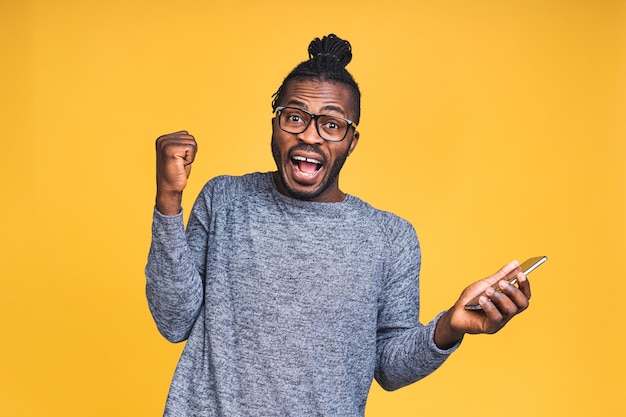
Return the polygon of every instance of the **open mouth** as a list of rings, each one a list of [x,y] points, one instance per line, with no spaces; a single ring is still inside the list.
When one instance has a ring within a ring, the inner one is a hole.
[[[311,177],[316,175],[323,166],[323,162],[317,159],[309,158],[301,156],[293,156],[291,159],[292,163],[302,175]]]

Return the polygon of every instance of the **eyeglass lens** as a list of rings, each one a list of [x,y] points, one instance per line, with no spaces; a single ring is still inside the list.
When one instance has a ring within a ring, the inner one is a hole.
[[[304,132],[308,127],[313,117],[316,119],[316,127],[319,135],[324,139],[330,141],[342,141],[346,134],[349,127],[349,122],[341,118],[329,115],[319,115],[313,116],[307,112],[297,108],[285,107],[280,112],[279,122],[281,128],[289,133],[298,134]]]

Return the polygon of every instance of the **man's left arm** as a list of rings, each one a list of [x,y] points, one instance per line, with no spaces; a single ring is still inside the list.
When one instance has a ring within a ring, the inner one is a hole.
[[[440,314],[425,326],[419,322],[419,275],[421,263],[421,252],[413,227],[392,227],[393,233],[390,240],[394,244],[388,272],[382,290],[377,337],[377,362],[375,378],[385,390],[394,390],[412,383],[428,375],[438,368],[460,344],[464,334],[494,333],[501,329],[510,319],[527,308],[530,295],[530,284],[515,261],[510,262],[494,274],[467,287],[452,308]],[[483,311],[468,311],[464,305],[485,290],[488,297],[482,296],[479,301]],[[518,274],[519,288],[508,283],[508,279]],[[491,291],[489,287],[501,281],[501,291]]]
[[[421,324],[419,320],[420,303],[419,296],[419,277],[421,262],[421,251],[415,231],[409,223],[397,217],[388,217],[385,222],[388,245],[386,267],[382,282],[377,323],[377,361],[375,377],[383,389],[394,390],[412,383],[428,375],[441,366],[459,344],[455,344],[449,349],[440,349],[434,342],[436,325],[443,316],[439,315],[427,325]]]

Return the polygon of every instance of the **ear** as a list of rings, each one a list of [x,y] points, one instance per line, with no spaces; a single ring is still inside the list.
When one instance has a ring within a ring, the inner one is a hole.
[[[353,152],[357,145],[359,140],[360,134],[359,132],[355,130],[354,134],[348,149],[347,154],[349,155]]]

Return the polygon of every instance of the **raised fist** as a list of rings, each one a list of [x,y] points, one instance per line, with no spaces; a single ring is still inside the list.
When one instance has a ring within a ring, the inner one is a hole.
[[[159,137],[156,141],[156,169],[157,191],[156,205],[159,212],[165,215],[174,215],[179,213],[181,209],[182,193],[186,185],[197,150],[197,144],[194,137],[186,131],[180,131]]]

